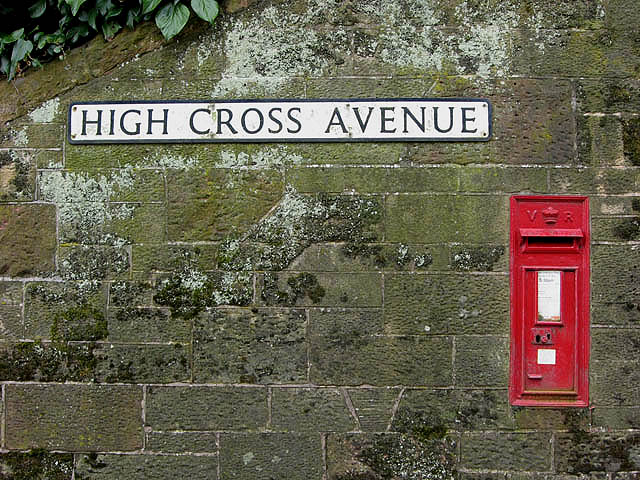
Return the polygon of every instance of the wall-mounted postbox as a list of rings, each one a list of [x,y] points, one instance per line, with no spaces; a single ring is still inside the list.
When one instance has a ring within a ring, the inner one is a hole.
[[[511,201],[510,251],[511,271],[510,276],[511,300],[510,402],[515,405],[530,406],[588,406],[589,316],[589,248],[590,240],[588,198],[580,196],[512,196]]]

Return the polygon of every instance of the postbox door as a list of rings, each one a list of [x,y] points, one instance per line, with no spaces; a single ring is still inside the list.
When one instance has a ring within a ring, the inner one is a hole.
[[[576,269],[547,269],[531,268],[524,270],[525,304],[523,324],[524,356],[524,377],[523,381],[525,393],[559,392],[576,393],[575,369],[576,365],[576,304],[575,300],[576,290]]]

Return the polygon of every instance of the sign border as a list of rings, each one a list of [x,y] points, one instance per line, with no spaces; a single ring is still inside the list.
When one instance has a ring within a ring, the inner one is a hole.
[[[186,100],[149,100],[127,101],[84,101],[72,102],[68,108],[67,123],[67,139],[69,144],[76,145],[103,144],[186,144],[199,143],[256,144],[263,143],[267,144],[290,143],[366,143],[413,142],[486,142],[492,139],[493,129],[493,108],[489,99],[485,98],[457,97],[451,98],[443,97],[435,98],[431,97],[425,98],[385,98],[338,98],[298,99],[250,99]],[[200,103],[206,104],[225,103],[268,103],[272,102],[293,103],[367,102],[365,101],[388,102],[419,101],[461,102],[483,102],[487,104],[488,110],[488,136],[479,138],[431,137],[380,138],[341,138],[269,139],[240,139],[236,140],[208,138],[176,140],[152,139],[92,140],[78,140],[71,138],[71,117],[73,107],[84,105],[111,105],[134,104],[171,104]]]

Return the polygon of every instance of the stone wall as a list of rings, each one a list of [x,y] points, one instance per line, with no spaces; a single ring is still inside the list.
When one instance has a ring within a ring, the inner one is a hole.
[[[640,12],[634,0],[488,0],[480,2],[455,0],[274,0],[222,15],[213,29],[199,24],[167,45],[149,27],[106,44],[99,40],[2,88],[0,146],[0,378],[2,387],[1,478],[38,479],[439,479],[569,478],[583,474],[606,479],[637,479],[640,465]],[[69,103],[96,100],[264,98],[485,97],[494,105],[494,137],[487,143],[69,145],[64,138]],[[508,201],[513,193],[589,195],[591,204],[592,254],[590,408],[513,408],[508,401],[509,350]]]

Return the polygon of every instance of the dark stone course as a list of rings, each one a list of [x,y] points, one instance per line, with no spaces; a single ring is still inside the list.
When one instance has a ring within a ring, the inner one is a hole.
[[[550,471],[552,467],[551,462],[551,434],[547,433],[463,433],[461,440],[461,464],[464,468],[533,471]]]
[[[640,433],[621,434],[609,433],[590,433],[579,430],[571,433],[557,435],[555,446],[555,467],[558,472],[574,474],[580,474],[601,471],[605,472],[636,471],[640,470],[640,460],[637,453],[640,448]]]
[[[99,451],[110,450],[123,451],[136,450],[142,446],[142,429],[141,412],[142,388],[134,386],[60,385],[33,384],[25,385],[12,384],[6,386],[6,446],[11,449],[43,448],[55,450],[78,451]]]
[[[286,478],[297,479],[320,479],[322,475],[322,454],[320,434],[292,434],[278,433],[246,434],[232,434],[222,433],[220,440],[220,468],[221,478],[230,479],[236,478],[246,480],[282,479]]]
[[[146,406],[146,424],[157,431],[178,430],[214,431],[225,430],[257,430],[267,427],[267,388],[244,387],[166,386],[147,387]]]
[[[307,349],[305,340],[306,318],[303,310],[269,309],[234,309],[219,309],[200,314],[194,321],[194,378],[196,382],[268,383],[304,383],[307,377]]]
[[[218,458],[214,455],[199,456],[173,455],[127,455],[105,454],[89,454],[80,457],[76,471],[76,480],[100,480],[135,479],[142,478],[152,480],[170,480],[175,479],[177,474],[193,480],[210,480],[213,472],[217,472]]]

